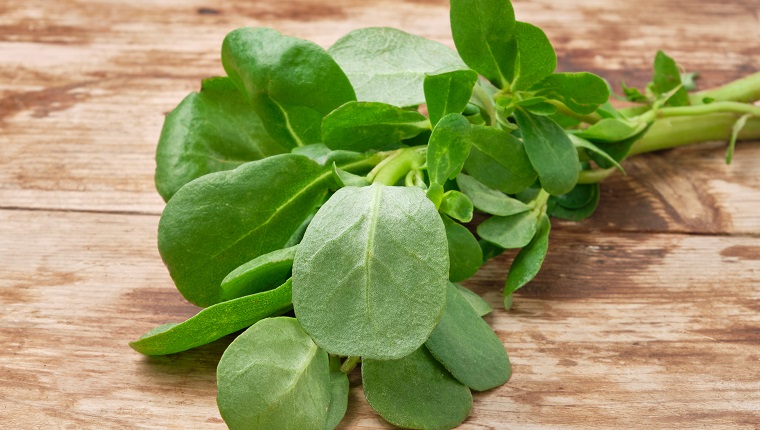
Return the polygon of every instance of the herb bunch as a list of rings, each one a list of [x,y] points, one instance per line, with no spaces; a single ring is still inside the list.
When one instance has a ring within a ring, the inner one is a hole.
[[[385,419],[399,427],[426,429],[453,428],[466,419],[472,408],[471,390],[484,391],[504,384],[512,371],[502,342],[481,317],[492,310],[486,301],[457,283],[474,275],[483,263],[508,249],[521,248],[510,267],[504,290],[504,307],[511,307],[513,293],[536,276],[547,252],[551,217],[579,221],[593,214],[599,201],[599,184],[630,155],[706,140],[730,139],[726,160],[730,162],[736,140],[760,137],[760,78],[757,74],[713,90],[693,93],[693,75],[682,74],[674,61],[661,51],[655,56],[653,81],[643,90],[623,86],[623,96],[633,107],[614,109],[607,82],[592,73],[557,73],[554,49],[542,29],[516,20],[509,0],[451,0],[451,25],[456,52],[438,43],[390,28],[368,28],[350,32],[327,50],[268,28],[241,28],[226,35],[221,58],[227,76],[204,79],[200,93],[191,93],[166,118],[157,151],[156,186],[167,203],[159,224],[158,249],[177,287],[186,299],[204,309],[185,322],[159,326],[129,345],[146,355],[170,354],[193,348],[246,328],[226,349],[218,366],[218,407],[231,429],[334,429],[346,411],[349,387],[347,375],[361,361],[362,385],[369,404]]]

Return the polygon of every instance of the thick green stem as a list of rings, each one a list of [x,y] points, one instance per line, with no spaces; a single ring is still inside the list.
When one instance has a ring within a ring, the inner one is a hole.
[[[343,373],[347,374],[351,372],[361,360],[361,357],[357,356],[350,356],[344,361],[340,367],[340,371]]]
[[[386,159],[394,154],[394,151],[389,151],[385,152],[378,152],[367,158],[360,160],[337,165],[337,167],[348,172],[353,173],[358,173],[362,171],[366,171],[366,169],[375,167]]]
[[[398,150],[392,155],[381,162],[366,176],[373,183],[378,182],[387,185],[394,185],[400,180],[405,177],[410,170],[418,169],[424,165],[426,158],[427,146],[416,146],[418,147],[403,148]]]
[[[738,118],[738,114],[728,113],[713,113],[708,115],[688,116],[680,116],[656,120],[644,136],[634,144],[628,156],[696,143],[720,140],[729,140],[732,128]],[[738,140],[755,140],[760,139],[760,118],[750,118],[738,136]]]
[[[689,106],[667,107],[649,111],[639,117],[640,121],[645,122],[649,122],[656,119],[686,116],[691,117],[719,113],[750,114],[760,118],[760,107],[744,103],[727,101],[706,104]]]
[[[695,105],[702,104],[704,99],[711,99],[717,101],[751,102],[760,100],[760,72],[748,76],[729,83],[717,88],[701,91],[690,95],[690,102]]]
[[[644,136],[634,144],[629,153],[628,157],[644,153],[667,149],[690,144],[729,139],[734,125],[738,118],[737,114],[727,113],[714,113],[709,115],[687,116],[679,116],[656,120]],[[600,183],[616,171],[615,167],[607,169],[600,169],[581,171],[579,175],[578,183],[583,184]],[[750,118],[737,136],[739,140],[760,140],[760,118]]]

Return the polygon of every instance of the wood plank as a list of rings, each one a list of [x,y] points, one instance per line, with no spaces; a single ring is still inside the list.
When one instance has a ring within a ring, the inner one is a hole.
[[[154,150],[164,116],[204,77],[224,73],[218,60],[220,42],[229,30],[243,25],[267,25],[327,46],[350,29],[368,26],[391,25],[453,46],[449,32],[446,1],[389,1],[377,3],[340,0],[325,6],[315,0],[210,4],[204,1],[127,3],[102,0],[49,2],[31,1],[0,11],[0,203],[0,207],[160,214],[163,204],[153,188]],[[545,0],[515,3],[518,17],[542,26],[556,45],[561,70],[593,70],[615,82],[626,80],[629,84],[642,85],[649,79],[651,59],[658,48],[667,49],[686,69],[702,71],[705,86],[716,85],[760,69],[760,60],[754,53],[754,40],[760,35],[753,10],[743,2],[702,1],[698,2],[645,0],[634,5],[623,1],[552,2]],[[754,162],[760,149],[740,145],[734,165],[727,169],[721,162],[721,145],[672,152],[627,163],[629,177],[612,179],[605,187],[601,210],[587,227],[607,230],[745,233],[759,230],[760,219],[750,214],[760,203],[760,168]],[[730,20],[733,31],[727,32],[714,22],[717,15]]]
[[[546,267],[532,284],[517,294],[513,310],[505,313],[499,305],[509,257],[499,257],[467,284],[482,295],[497,309],[487,318],[509,350],[514,367],[513,377],[505,386],[477,395],[473,415],[461,428],[569,428],[578,429],[639,428],[705,428],[752,428],[760,419],[760,249],[756,237],[671,234],[593,233],[554,229]],[[0,411],[18,428],[159,428],[163,429],[224,428],[215,405],[215,366],[229,338],[193,351],[159,358],[145,358],[128,348],[127,343],[158,324],[185,319],[198,311],[176,292],[155,249],[157,216],[3,210],[0,214],[0,306]],[[358,375],[352,375],[351,408],[342,428],[389,428],[364,401]]]

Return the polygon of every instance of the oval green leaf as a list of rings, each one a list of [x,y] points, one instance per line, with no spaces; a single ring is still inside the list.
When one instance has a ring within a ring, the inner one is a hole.
[[[214,173],[201,177],[181,188],[168,203],[163,212],[158,229],[158,245],[159,251],[178,289],[188,301],[204,308],[220,301],[220,284],[227,274],[241,265],[257,257],[284,247],[317,206],[323,201],[332,182],[332,172],[302,155],[284,154],[245,164],[234,170]]]
[[[504,294],[505,299],[511,298],[511,294],[526,284],[535,277],[538,273],[548,250],[548,241],[550,229],[550,222],[548,217],[545,215],[541,218],[539,226],[535,235],[528,245],[521,249],[513,261],[508,274],[505,285]]]
[[[402,107],[416,106],[425,102],[423,83],[426,74],[445,68],[465,69],[466,67],[455,51],[440,43],[392,28],[382,28],[376,27],[355,30],[342,37],[329,48],[329,52],[345,72],[356,90],[358,100],[380,102]]]
[[[537,174],[530,162],[523,143],[509,133],[492,127],[482,126],[472,126],[472,147],[464,168],[468,174],[489,187],[496,189],[508,194],[515,194],[527,188],[535,182]]]
[[[579,73],[558,73],[550,75],[531,87],[531,91],[535,91],[537,95],[560,101],[571,110],[578,114],[584,115],[592,113],[601,105],[609,100],[609,89],[605,81],[596,75],[585,72]]]
[[[477,273],[483,262],[483,257],[482,250],[473,234],[464,226],[452,220],[447,215],[441,215],[446,231],[446,235],[448,246],[448,253],[450,262],[449,273],[449,279],[453,282],[458,282],[469,278]]]
[[[384,186],[376,183],[369,187],[348,187],[338,190],[321,208],[307,229],[294,259],[294,305],[296,314],[304,328],[318,344],[332,354],[380,359],[399,358],[412,352],[424,342],[432,331],[443,309],[449,266],[445,229],[436,209],[420,188]]]
[[[552,74],[557,64],[556,54],[549,40],[543,30],[531,24],[517,21],[515,24],[515,36],[517,41],[518,53],[514,68],[514,77],[510,89],[514,91],[527,89],[547,76]]]
[[[569,192],[577,182],[580,170],[578,152],[564,131],[558,124],[548,117],[535,115],[518,108],[514,114],[521,132],[526,151],[532,165],[537,172],[543,188],[552,195],[559,195]]]
[[[292,309],[292,284],[290,280],[273,290],[247,296],[210,306],[184,322],[177,324],[167,324],[157,327],[130,344],[133,349],[145,355],[163,355],[176,353],[207,344],[222,337],[247,327],[264,318],[281,314]]]
[[[511,367],[507,353],[501,341],[491,328],[478,314],[453,284],[449,284],[445,310],[438,324],[425,345],[435,358],[459,381],[473,390],[482,391],[497,387],[505,383],[511,375]]]
[[[664,95],[678,88],[668,99],[665,104],[668,106],[686,106],[690,104],[688,95],[686,90],[682,85],[680,70],[673,59],[660,50],[657,52],[654,63],[654,71],[652,83],[652,88],[655,93],[659,95]]]
[[[478,242],[481,248],[483,255],[483,261],[484,263],[491,259],[495,258],[504,253],[505,249],[483,239],[479,239]]]
[[[437,124],[439,120],[448,114],[454,113],[461,114],[465,109],[472,95],[474,86],[478,79],[478,75],[475,71],[467,69],[459,69],[455,70],[437,71],[436,73],[426,75],[424,79],[424,87],[425,99],[430,120],[433,125]]]
[[[427,152],[427,168],[431,183],[436,183],[442,185],[449,179],[455,177],[461,170],[470,152],[471,146],[471,127],[466,118],[459,114],[453,113],[442,118],[436,125],[429,140]]]
[[[333,168],[332,170],[334,178],[339,187],[352,186],[360,187],[363,186],[367,186],[371,184],[371,181],[365,176],[355,175],[344,170],[338,168],[336,164],[333,164]]]
[[[455,190],[451,190],[444,193],[439,208],[440,211],[457,220],[464,223],[470,222],[473,217],[473,204],[465,194]]]
[[[254,108],[270,135],[287,148],[321,142],[320,128],[323,117],[346,102],[356,100],[354,91],[347,77],[330,55],[322,48],[312,42],[284,35],[270,28],[253,28],[247,27],[232,31],[225,37],[222,48],[222,62],[225,70],[237,87],[249,97]]]
[[[576,136],[596,142],[616,142],[623,141],[636,136],[647,127],[647,124],[633,122],[623,119],[605,118],[583,130],[576,132]]]
[[[493,310],[489,303],[480,296],[474,292],[467,288],[459,284],[452,284],[458,289],[460,293],[464,298],[476,312],[480,316],[482,317],[492,312]]]
[[[457,183],[460,189],[471,201],[474,207],[483,212],[494,215],[501,216],[507,216],[512,215],[530,210],[530,207],[518,200],[510,197],[503,193],[488,187],[472,177],[464,174],[457,175]]]
[[[450,20],[453,39],[456,47],[463,61],[471,68],[500,88],[508,85],[514,77],[514,66],[517,55],[517,45],[514,36],[516,24],[513,8],[509,0],[482,0],[478,1],[464,0],[450,0]]]
[[[569,193],[554,197],[553,198],[559,205],[569,209],[577,209],[585,207],[593,200],[596,188],[597,188],[598,184],[578,184]]]
[[[625,172],[621,165],[613,157],[593,143],[585,139],[579,137],[573,134],[568,134],[568,136],[576,148],[581,148],[585,150],[588,156],[594,159],[602,159],[606,161],[606,164],[616,167],[621,173],[625,174]]]
[[[228,78],[218,77],[204,80],[200,92],[188,95],[165,119],[156,151],[156,166],[155,183],[159,193],[166,202],[185,184],[201,176],[214,172],[233,169],[244,163],[287,152],[289,148],[278,143],[267,134],[261,121],[248,101]]]
[[[224,352],[217,369],[218,407],[224,421],[231,430],[277,429],[284,430],[324,430],[328,416],[328,411],[331,400],[331,387],[328,354],[314,343],[295,318],[279,317],[261,320],[236,338]]]
[[[334,163],[339,168],[348,172],[356,174],[366,174],[387,155],[373,151],[360,152],[340,150],[332,150],[322,143],[317,143],[291,149],[291,153],[296,154],[303,155],[315,161],[321,165],[331,167]]]
[[[322,140],[327,147],[334,150],[348,150],[361,152],[373,149],[378,150],[397,149],[403,140],[412,138],[430,129],[430,122],[426,117],[418,112],[403,109],[389,104],[374,102],[349,102],[338,108],[325,117],[322,122]]]
[[[454,428],[465,420],[472,410],[472,396],[469,389],[454,378],[431,354],[424,346],[400,359],[384,361],[368,359],[362,361],[362,381],[365,395],[370,406],[387,421],[399,427],[415,429],[447,429]]]
[[[532,211],[528,211],[508,216],[492,216],[477,227],[477,233],[482,238],[505,249],[519,248],[528,244],[536,233],[538,222],[536,214]]]
[[[599,184],[586,184],[588,187],[588,201],[581,206],[571,207],[558,200],[556,205],[547,212],[550,216],[572,221],[580,221],[589,217],[594,213],[599,203],[600,197]]]
[[[291,276],[293,260],[297,246],[292,246],[262,255],[240,266],[228,274],[221,282],[220,300],[225,301],[267,290],[282,283]]]

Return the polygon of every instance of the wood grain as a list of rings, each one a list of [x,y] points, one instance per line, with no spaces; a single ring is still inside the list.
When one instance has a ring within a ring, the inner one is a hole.
[[[127,428],[184,429],[225,428],[215,405],[215,366],[231,337],[192,351],[159,358],[144,358],[126,344],[157,324],[185,319],[198,311],[177,293],[156,251],[156,228],[163,203],[153,188],[154,149],[164,116],[205,77],[220,74],[219,47],[226,32],[243,25],[266,25],[327,46],[347,31],[364,26],[393,26],[451,45],[446,0],[318,1],[187,1],[37,0],[18,2],[0,0],[0,346],[0,428],[120,429]],[[642,156],[625,163],[628,176],[615,176],[603,185],[600,211],[583,223],[555,222],[546,267],[536,280],[517,294],[513,311],[500,310],[500,297],[511,254],[493,260],[469,284],[497,309],[488,319],[508,349],[515,369],[507,385],[475,396],[475,410],[462,429],[757,428],[760,421],[760,237],[760,149],[756,142],[739,145],[731,167],[722,162],[725,143],[714,143]],[[655,52],[663,48],[688,70],[700,71],[706,88],[759,70],[760,8],[755,0],[713,1],[514,1],[518,18],[543,27],[555,45],[562,71],[592,70],[614,82],[646,84]],[[364,401],[358,374],[352,374],[351,407],[340,428],[389,428]]]

